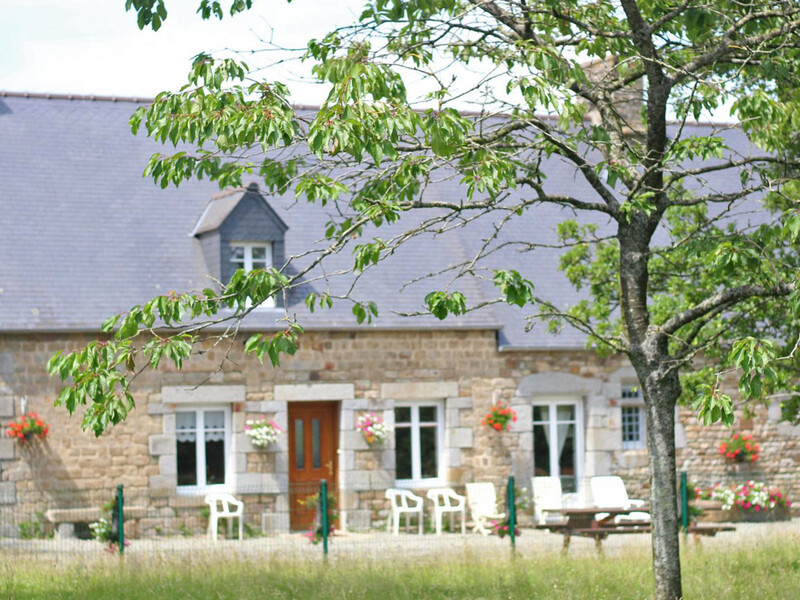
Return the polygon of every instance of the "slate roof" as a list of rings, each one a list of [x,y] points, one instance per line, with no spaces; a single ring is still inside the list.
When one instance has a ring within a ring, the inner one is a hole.
[[[215,228],[230,212],[241,193],[227,193],[210,204],[212,197],[221,192],[215,183],[192,181],[163,190],[141,174],[151,154],[163,148],[142,134],[134,138],[126,121],[141,100],[24,95],[0,92],[0,332],[96,331],[104,318],[170,290],[194,290],[209,286],[204,257],[195,233]],[[382,313],[371,325],[357,325],[346,302],[334,303],[334,309],[307,315],[298,291],[290,306],[308,329],[330,330],[377,329],[497,329],[500,348],[572,349],[585,347],[584,335],[569,329],[555,336],[538,327],[525,333],[525,311],[501,304],[457,318],[401,317],[393,313],[420,310],[425,293],[446,284],[447,278],[402,287],[423,273],[468,260],[493,231],[498,215],[483,217],[447,235],[419,237],[368,272],[355,288],[355,297],[377,301]],[[558,251],[546,250],[524,253],[508,246],[494,254],[492,265],[516,269],[535,282],[538,295],[564,307],[579,297],[558,271]],[[288,229],[285,236],[287,257],[319,246],[329,209],[294,200],[293,195],[267,198],[269,204]],[[506,225],[502,239],[552,239],[556,224],[573,213],[545,204]],[[589,198],[594,194],[569,165],[554,158],[545,165],[548,189]],[[472,304],[498,296],[493,286],[472,279],[456,284]],[[246,327],[259,330],[274,327],[282,313],[278,308],[253,311]],[[428,193],[448,200],[464,196],[456,181],[445,181],[432,186]],[[325,261],[326,274],[351,266],[353,257],[348,250]],[[733,128],[724,134],[738,151],[747,155],[749,146],[742,133]],[[723,174],[711,174],[707,186],[728,190],[732,184]],[[326,289],[327,281],[311,281],[301,292]],[[331,280],[332,291],[342,290],[349,282]]]

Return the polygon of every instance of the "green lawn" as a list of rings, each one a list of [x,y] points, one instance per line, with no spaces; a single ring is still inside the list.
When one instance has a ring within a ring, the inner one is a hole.
[[[332,561],[327,565],[315,563],[197,561],[193,563],[153,563],[126,559],[124,563],[113,557],[92,566],[55,566],[41,559],[18,558],[13,562],[0,562],[0,598],[17,600],[34,598],[87,600],[114,599],[252,599],[322,600],[455,599],[648,599],[652,584],[649,556],[641,552],[613,558],[582,557],[562,559],[556,555],[505,562],[472,557],[450,562],[407,563]],[[799,597],[800,581],[800,538],[796,535],[768,542],[755,538],[740,547],[718,552],[690,547],[684,557],[684,589],[687,599],[783,599]]]

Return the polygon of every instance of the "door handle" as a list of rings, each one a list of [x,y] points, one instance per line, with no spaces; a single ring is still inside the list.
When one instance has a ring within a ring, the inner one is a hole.
[[[333,473],[333,460],[331,460],[326,463],[326,469],[327,467],[329,477],[332,477]]]

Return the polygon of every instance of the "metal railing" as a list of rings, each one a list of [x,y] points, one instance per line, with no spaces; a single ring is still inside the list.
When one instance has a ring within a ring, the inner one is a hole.
[[[560,551],[561,537],[534,527],[528,491],[518,490],[514,477],[492,482],[505,520],[488,527],[495,535],[479,535],[470,531],[475,520],[466,507],[467,533],[462,536],[458,513],[453,528],[443,518],[441,534],[437,535],[430,503],[426,499],[423,511],[411,518],[423,521],[424,527],[415,526],[396,536],[390,530],[390,503],[381,492],[343,489],[331,490],[328,481],[292,486],[284,493],[239,489],[236,496],[241,502],[242,542],[237,520],[219,519],[217,543],[210,538],[211,509],[202,496],[129,487],[31,490],[17,494],[16,503],[0,505],[0,557],[41,554],[54,558],[104,556],[104,551],[140,557],[222,552],[260,559],[270,555],[311,560],[330,557],[426,559],[447,552],[495,553],[500,556],[518,553]],[[687,532],[694,493],[685,472],[680,478],[681,528]],[[735,524],[739,533],[800,531],[800,518],[793,521],[759,528],[759,524]],[[606,542],[610,548],[648,546],[647,536],[619,536]],[[733,538],[721,536],[706,543],[725,543]],[[573,542],[572,551],[582,552],[582,541]],[[466,488],[455,486],[456,492],[466,497]]]

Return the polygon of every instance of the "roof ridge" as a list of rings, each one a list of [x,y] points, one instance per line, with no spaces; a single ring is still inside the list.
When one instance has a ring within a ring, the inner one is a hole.
[[[152,102],[155,98],[150,98],[130,96],[113,96],[95,95],[73,94],[44,93],[32,92],[17,92],[0,90],[0,97],[34,98],[39,99],[67,100],[86,101],[122,102],[141,103]]]
[[[120,102],[144,104],[153,102],[156,98],[150,97],[93,95],[48,93],[34,92],[19,92],[0,90],[0,98],[7,97],[42,99],[105,102]],[[690,126],[731,128],[740,126],[739,122],[732,120],[714,122],[710,121],[694,121],[686,120],[684,124]],[[321,106],[302,104],[292,104],[293,110],[302,110],[315,111],[319,110]],[[458,111],[462,116],[485,116],[485,114],[478,111]],[[536,117],[553,120],[558,119],[556,114],[536,114]],[[667,125],[677,125],[683,123],[677,119],[668,119]],[[509,116],[506,112],[490,115],[494,118]]]

